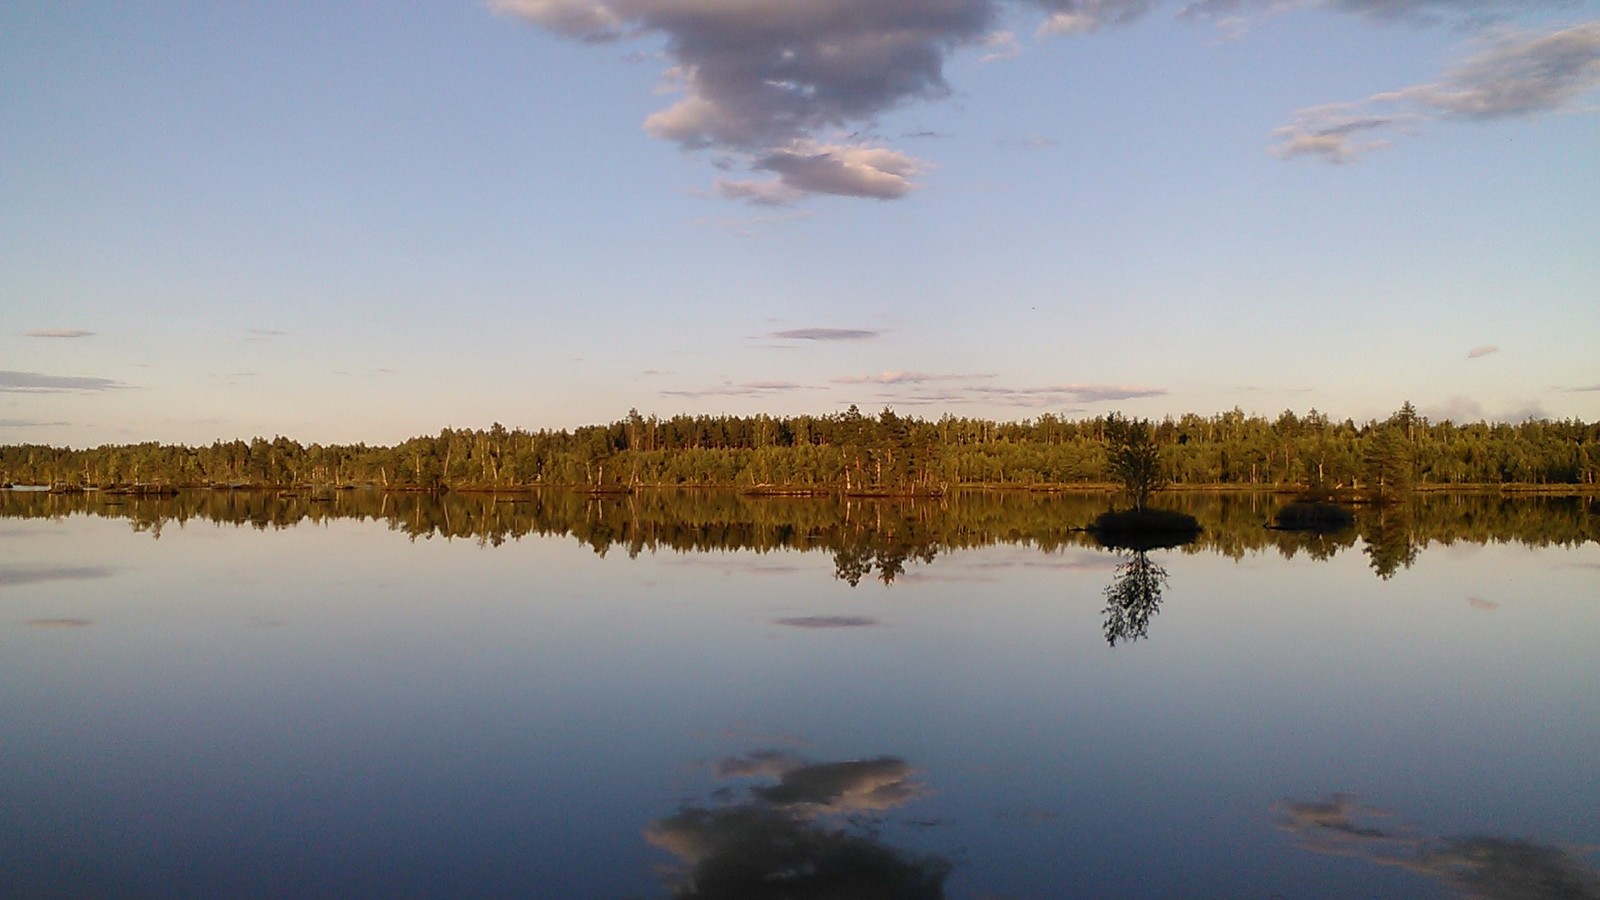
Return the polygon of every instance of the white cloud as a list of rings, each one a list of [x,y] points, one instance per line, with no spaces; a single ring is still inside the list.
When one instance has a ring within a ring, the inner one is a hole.
[[[771,152],[754,164],[754,168],[775,172],[779,177],[776,186],[797,195],[816,193],[872,198],[884,200],[902,197],[917,187],[911,180],[925,165],[907,154],[881,147],[861,145],[823,145],[802,141],[788,148]]]

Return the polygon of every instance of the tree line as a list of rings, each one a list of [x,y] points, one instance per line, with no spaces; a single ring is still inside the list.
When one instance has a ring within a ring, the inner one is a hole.
[[[1009,423],[947,415],[935,420],[900,415],[888,407],[873,417],[853,406],[843,413],[814,416],[644,416],[635,411],[609,424],[558,430],[448,428],[391,445],[301,443],[283,436],[188,446],[150,442],[77,449],[34,444],[0,445],[0,482],[63,486],[231,486],[368,485],[396,489],[523,489],[539,486],[574,486],[601,491],[643,486],[721,486],[755,490],[858,494],[938,493],[965,485],[1064,487],[1103,484],[1114,480],[1112,442],[1122,418],[1114,415],[1073,420],[1051,414]],[[1365,489],[1402,486],[1529,485],[1595,485],[1600,482],[1600,424],[1573,420],[1530,420],[1519,424],[1430,422],[1407,403],[1384,420],[1334,421],[1314,409],[1303,415],[1287,410],[1274,419],[1232,411],[1143,421],[1164,481],[1179,485],[1301,486]]]

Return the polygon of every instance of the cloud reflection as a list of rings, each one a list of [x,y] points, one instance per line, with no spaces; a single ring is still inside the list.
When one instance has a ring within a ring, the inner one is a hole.
[[[1399,868],[1434,879],[1462,896],[1487,900],[1589,900],[1600,897],[1600,874],[1576,852],[1553,845],[1495,835],[1430,837],[1387,825],[1393,812],[1364,804],[1349,794],[1334,794],[1322,800],[1301,802],[1285,799],[1275,806],[1281,829],[1295,835],[1301,848],[1320,853],[1352,857]]]
[[[743,756],[723,759],[713,767],[718,778],[766,778],[777,783],[749,788],[743,800],[710,806],[686,805],[673,815],[651,823],[644,831],[646,841],[678,858],[681,866],[668,874],[673,896],[713,898],[821,898],[825,897],[940,898],[952,864],[942,858],[916,856],[887,845],[874,831],[834,822],[839,817],[851,820],[898,807],[925,793],[908,762],[892,756],[812,764],[783,751],[758,750]]]
[[[33,564],[28,565],[0,567],[0,586],[15,586],[62,580],[82,580],[108,577],[114,574],[114,570],[104,566],[58,566]]]
[[[880,624],[878,619],[867,617],[844,616],[810,616],[781,618],[773,620],[775,624],[806,629],[830,629],[874,626]]]

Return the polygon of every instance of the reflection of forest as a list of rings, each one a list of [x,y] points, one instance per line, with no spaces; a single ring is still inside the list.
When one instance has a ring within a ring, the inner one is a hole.
[[[457,492],[438,494],[350,490],[321,492],[194,491],[165,496],[0,491],[0,517],[51,518],[82,514],[128,519],[136,530],[159,536],[164,528],[193,521],[244,524],[263,529],[347,518],[380,521],[412,538],[472,539],[491,546],[530,535],[571,536],[603,554],[617,548],[633,556],[643,551],[772,550],[824,551],[834,556],[837,574],[853,584],[868,576],[890,583],[910,562],[930,562],[942,552],[1000,544],[1019,544],[1049,551],[1097,544],[1082,528],[1107,507],[1106,495],[973,491],[929,499],[751,498],[729,491],[643,491],[622,495],[598,495],[560,490],[501,495]],[[1375,572],[1387,578],[1432,544],[1507,542],[1569,546],[1600,540],[1600,510],[1582,498],[1507,497],[1496,494],[1420,494],[1400,504],[1356,508],[1356,527],[1334,534],[1272,530],[1265,526],[1284,499],[1268,493],[1168,493],[1161,504],[1197,517],[1204,530],[1182,553],[1215,552],[1235,558],[1266,550],[1324,560],[1361,542]]]

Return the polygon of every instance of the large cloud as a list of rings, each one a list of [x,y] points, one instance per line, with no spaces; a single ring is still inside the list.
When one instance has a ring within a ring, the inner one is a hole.
[[[1363,100],[1300,109],[1292,123],[1277,130],[1273,153],[1285,159],[1308,156],[1339,163],[1390,143],[1384,134],[1409,131],[1435,120],[1490,121],[1576,108],[1586,96],[1600,88],[1600,22],[1589,22],[1545,32],[1499,31],[1485,41],[1480,51],[1444,73],[1438,80],[1373,95]]]
[[[647,133],[692,149],[713,148],[741,159],[753,170],[776,173],[775,181],[720,183],[721,194],[767,204],[789,202],[810,192],[888,199],[905,195],[921,163],[905,154],[866,143],[825,144],[817,140],[828,133],[870,124],[882,113],[909,102],[944,97],[950,92],[943,74],[944,59],[956,47],[980,44],[988,37],[998,9],[994,0],[815,0],[783,4],[763,0],[492,0],[492,7],[570,37],[597,42],[644,35],[663,37],[673,66],[667,73],[669,84],[683,94],[677,102],[645,119]]]
[[[666,87],[680,96],[643,122],[646,133],[693,150],[713,150],[719,164],[746,169],[753,177],[718,179],[713,190],[723,198],[776,207],[818,194],[891,200],[908,195],[928,163],[869,138],[880,116],[908,104],[942,99],[952,92],[943,72],[950,54],[970,47],[990,59],[1020,52],[1014,33],[1000,26],[1012,9],[1037,17],[1039,35],[1083,35],[1134,22],[1163,7],[1187,18],[1214,19],[1235,32],[1251,13],[1269,15],[1292,9],[1316,9],[1418,23],[1482,23],[1551,4],[1534,0],[897,0],[488,0],[492,8],[563,36],[589,42],[653,39],[664,42]],[[1434,118],[1487,119],[1565,107],[1595,84],[1593,23],[1546,35],[1508,34],[1437,82],[1354,103],[1308,108],[1278,133],[1277,155],[1343,161],[1388,142],[1378,135]]]

